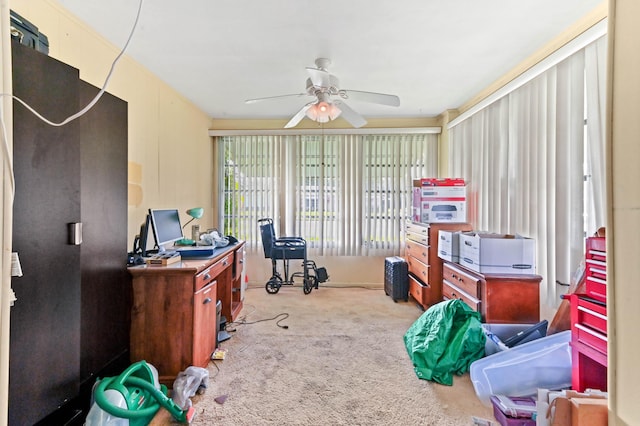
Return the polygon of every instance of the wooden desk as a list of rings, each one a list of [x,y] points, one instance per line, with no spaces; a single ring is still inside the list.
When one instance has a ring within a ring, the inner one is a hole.
[[[133,298],[130,345],[131,362],[146,360],[158,369],[161,383],[172,384],[178,373],[190,366],[206,367],[217,344],[217,329],[216,304],[219,299],[222,305],[222,314],[230,321],[234,321],[243,307],[240,297],[241,276],[244,263],[243,241],[221,249],[212,259],[198,260],[185,260],[166,266],[138,266],[127,268],[132,276]]]

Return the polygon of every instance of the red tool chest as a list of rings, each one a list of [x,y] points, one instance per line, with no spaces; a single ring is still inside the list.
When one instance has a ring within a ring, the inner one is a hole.
[[[589,237],[586,241],[585,261],[586,265],[585,286],[585,294],[571,294],[570,299],[571,308],[572,352],[572,389],[581,392],[588,388],[597,389],[607,392],[607,317],[606,294],[607,283],[606,262],[606,242],[604,237]]]

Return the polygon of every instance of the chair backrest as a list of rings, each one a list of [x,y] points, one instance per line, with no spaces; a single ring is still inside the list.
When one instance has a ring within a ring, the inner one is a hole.
[[[260,224],[260,229],[265,258],[271,258],[271,254],[273,245],[276,238],[273,223],[273,219],[268,218],[258,220]]]

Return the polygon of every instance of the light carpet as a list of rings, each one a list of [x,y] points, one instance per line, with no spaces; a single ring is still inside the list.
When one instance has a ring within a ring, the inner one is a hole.
[[[236,322],[228,325],[233,337],[220,345],[227,350],[225,361],[212,361],[209,366],[210,378],[207,392],[192,398],[196,412],[195,425],[472,425],[472,416],[493,420],[492,409],[481,404],[474,392],[468,374],[454,377],[454,386],[445,386],[417,378],[403,343],[403,334],[423,312],[413,301],[395,303],[380,289],[322,287],[305,296],[301,287],[284,287],[275,295],[267,294],[263,287],[247,289],[245,297],[244,308]],[[175,424],[166,413],[159,413],[152,425]]]

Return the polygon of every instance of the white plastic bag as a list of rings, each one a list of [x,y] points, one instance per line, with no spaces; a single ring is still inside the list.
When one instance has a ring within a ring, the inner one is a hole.
[[[174,382],[171,396],[173,401],[183,410],[188,410],[192,405],[190,398],[195,395],[199,388],[206,389],[208,383],[209,373],[205,368],[190,366],[186,370],[179,373]]]

